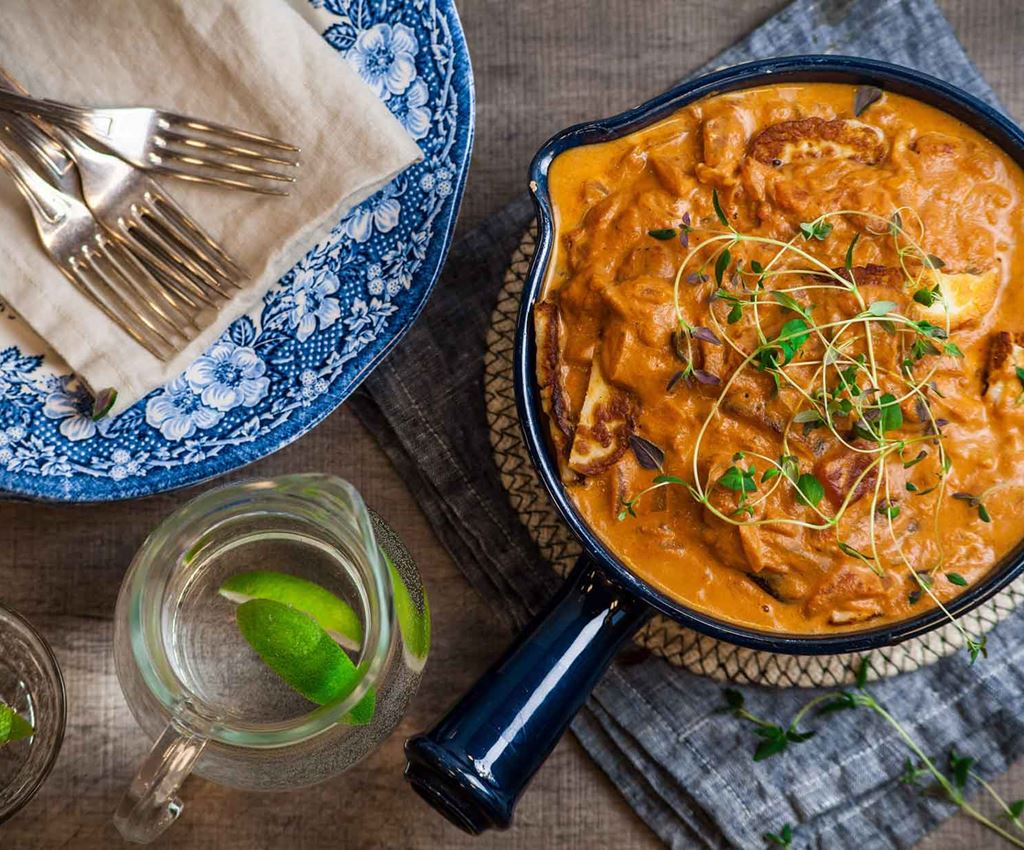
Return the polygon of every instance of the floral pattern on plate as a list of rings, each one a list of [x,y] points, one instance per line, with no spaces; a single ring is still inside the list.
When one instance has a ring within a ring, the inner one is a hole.
[[[349,213],[341,222],[266,294],[258,308],[235,321],[216,342],[185,371],[117,417],[94,422],[90,416],[91,400],[51,351],[8,308],[0,302],[0,492],[45,499],[93,501],[140,496],[194,483],[262,458],[306,432],[344,400],[416,318],[433,285],[450,242],[466,172],[473,135],[473,92],[468,50],[451,0],[309,0],[308,17],[315,19],[325,38],[385,103],[421,147],[425,158]]]

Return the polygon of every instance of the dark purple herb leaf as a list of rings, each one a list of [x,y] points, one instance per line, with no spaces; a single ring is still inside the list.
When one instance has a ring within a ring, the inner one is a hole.
[[[718,337],[706,327],[699,326],[692,329],[691,334],[693,338],[703,340],[712,344],[718,345],[722,344]]]
[[[636,435],[629,435],[629,443],[638,464],[644,469],[661,471],[665,456],[663,450],[652,442]]]
[[[872,86],[861,86],[856,89],[854,100],[854,116],[858,117],[871,105],[880,99],[883,93],[879,88]]]
[[[674,373],[669,380],[666,386],[666,392],[671,392],[680,380],[686,377],[685,372],[681,370]]]
[[[687,275],[686,282],[692,285],[697,285],[708,281],[709,277],[703,273],[692,272]]]
[[[720,377],[704,370],[697,369],[692,372],[694,378],[701,383],[711,385],[717,385],[721,383]]]

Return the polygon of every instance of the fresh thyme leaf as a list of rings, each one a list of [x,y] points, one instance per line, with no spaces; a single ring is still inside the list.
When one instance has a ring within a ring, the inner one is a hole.
[[[983,636],[979,642],[973,639],[968,639],[967,644],[972,666],[976,662],[979,657],[987,657],[987,636]]]
[[[716,261],[714,271],[715,280],[719,286],[722,286],[723,278],[726,271],[731,261],[731,252],[727,247],[719,255]]]
[[[635,500],[622,500],[620,503],[620,510],[616,517],[619,522],[625,521],[626,517],[637,517],[635,509]]]
[[[958,790],[963,791],[967,783],[971,768],[975,762],[973,758],[962,756],[958,756],[954,749],[949,755],[949,767],[951,771],[954,783]]]
[[[869,656],[865,654],[862,658],[857,668],[855,678],[856,684],[859,689],[863,690],[866,686],[868,674],[870,669]]]
[[[897,430],[903,426],[903,418],[902,411],[893,394],[889,393],[884,393],[879,400],[881,414],[880,421],[880,425],[883,432],[888,431]]]
[[[857,88],[854,97],[854,105],[853,109],[855,117],[859,117],[868,107],[880,99],[883,93],[880,89],[874,86],[861,86]]]
[[[780,470],[776,467],[769,467],[762,475],[760,481],[764,483],[779,475],[780,475]]]
[[[931,588],[933,585],[933,580],[928,572],[922,571],[916,571],[914,574],[919,585],[924,588]]]
[[[683,214],[680,226],[679,241],[683,248],[689,248],[689,235],[692,230],[691,219],[689,212]]]
[[[824,241],[833,229],[833,223],[816,220],[812,222],[800,223],[799,227],[806,241],[813,239],[820,241]]]
[[[675,237],[677,232],[674,228],[662,228],[658,229],[653,229],[648,231],[649,236],[655,239],[663,241],[671,239]]]
[[[818,410],[812,408],[800,411],[792,417],[795,424],[802,424],[812,422],[821,422],[822,418]]]
[[[796,313],[809,322],[813,321],[807,309],[786,292],[774,290],[769,294],[774,300],[784,307]]]
[[[912,481],[907,481],[905,484],[905,489],[910,492],[918,492],[918,488]]]
[[[750,265],[751,270],[756,274],[761,275],[764,273],[764,269],[760,262],[756,260],[751,260]]]
[[[938,285],[930,289],[926,287],[917,290],[913,295],[913,300],[918,303],[926,307],[929,307],[936,303],[941,297]]]
[[[726,227],[731,228],[728,219],[723,210],[720,203],[717,191],[715,188],[712,194],[712,202],[716,215],[721,223]]]
[[[908,605],[914,605],[920,600],[921,594],[921,590],[913,590],[908,595]]]
[[[723,487],[730,490],[743,493],[752,492],[757,491],[757,486],[754,480],[755,468],[752,466],[745,470],[732,464],[718,480],[718,484]]]
[[[946,579],[956,586],[964,587],[968,586],[968,582],[961,574],[954,572],[946,572]]]
[[[689,485],[682,479],[674,475],[663,474],[656,476],[653,480],[653,484],[673,484],[688,487]]]
[[[687,275],[686,282],[692,285],[697,285],[708,281],[709,277],[705,273],[692,272]]]
[[[979,503],[977,507],[978,516],[982,521],[987,523],[991,523],[991,517],[986,507],[983,503]]]
[[[808,339],[809,333],[809,325],[802,319],[792,319],[784,323],[775,342],[783,353],[784,357],[783,365],[788,364]]]
[[[755,762],[764,760],[783,751],[787,748],[789,741],[784,730],[780,727],[758,727],[754,732],[764,738],[756,747],[753,757]]]
[[[944,261],[935,255],[929,254],[924,258],[923,263],[927,268],[936,270],[944,267],[945,265]]]
[[[767,841],[783,848],[783,850],[792,850],[793,831],[791,825],[786,822],[779,833],[765,832],[762,837]]]
[[[899,235],[902,231],[902,218],[900,213],[897,209],[892,215],[889,222],[889,234],[895,237]]]
[[[1014,819],[1020,819],[1022,814],[1024,814],[1024,799],[1019,799],[1008,804],[1007,809],[1008,816]]]
[[[954,343],[948,342],[942,347],[946,354],[955,357],[964,357],[964,352]]]
[[[919,463],[927,457],[927,452],[921,450],[915,458],[909,461],[903,463],[903,468],[907,469],[911,468]]]
[[[853,267],[853,260],[854,250],[859,239],[860,234],[859,232],[854,234],[845,256],[844,267],[847,272],[851,272]]]
[[[722,692],[726,701],[726,709],[735,712],[743,709],[745,701],[743,694],[739,691],[735,689],[727,688]]]
[[[664,451],[651,441],[636,435],[630,434],[628,440],[634,456],[641,468],[649,470],[661,470],[665,456]]]
[[[947,335],[946,331],[926,320],[922,320],[914,323],[915,327],[925,336],[940,339],[946,339]]]
[[[671,376],[666,386],[666,392],[671,392],[679,381],[685,377],[686,375],[685,371],[679,370]]]
[[[799,475],[799,461],[794,455],[785,455],[779,458],[779,462],[783,475],[796,485]]]
[[[727,322],[730,324],[734,324],[742,318],[742,305],[739,301],[733,304],[733,305],[727,317]]]
[[[894,504],[890,504],[885,506],[883,513],[889,520],[895,519],[899,516],[901,509],[899,505]]]
[[[823,486],[817,478],[811,473],[803,473],[798,478],[796,484],[799,495],[799,500],[805,504],[815,507],[820,503],[824,495],[824,490]]]
[[[1024,389],[1024,367],[1016,366],[1015,369],[1015,374]]]
[[[840,550],[845,554],[870,564],[872,560],[869,556],[850,545],[841,541],[837,545]]]
[[[870,304],[866,311],[867,315],[878,317],[884,316],[896,310],[897,304],[891,301],[877,301]]]

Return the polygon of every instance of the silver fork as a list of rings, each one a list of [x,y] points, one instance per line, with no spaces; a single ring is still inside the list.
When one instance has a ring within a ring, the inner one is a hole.
[[[95,150],[74,132],[47,125],[45,131],[24,116],[8,113],[7,124],[20,141],[35,152],[40,163],[45,165],[54,184],[69,194],[76,194],[74,169],[67,159],[68,152],[77,166],[84,199],[96,218],[115,234],[127,242],[134,253],[144,258],[154,274],[198,310],[197,300],[209,306],[226,301],[248,276],[153,180],[131,165],[114,156]],[[20,85],[0,66],[0,89],[21,89]]]
[[[160,360],[167,360],[200,331],[196,321],[172,299],[139,259],[100,227],[82,200],[59,190],[37,173],[11,142],[11,133],[5,127],[0,130],[0,166],[8,172],[30,207],[38,233],[46,251],[72,284],[113,322]]]
[[[291,172],[298,166],[299,148],[279,140],[247,131],[166,111],[143,107],[113,108],[87,108],[0,90],[0,109],[35,115],[82,133],[137,167],[167,173],[184,180],[238,188],[268,194],[288,194],[287,186],[296,179]],[[278,165],[280,170],[268,170],[264,165]]]

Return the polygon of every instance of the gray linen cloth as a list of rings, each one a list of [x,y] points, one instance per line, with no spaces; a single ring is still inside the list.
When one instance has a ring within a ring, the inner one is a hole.
[[[723,703],[720,686],[651,657],[639,662],[613,664],[571,729],[641,817],[672,848],[762,848],[762,834],[790,822],[796,827],[796,848],[907,848],[954,810],[950,804],[921,797],[898,781],[907,752],[890,728],[864,710],[834,715],[813,740],[762,763],[750,761],[755,740],[749,726],[714,710]],[[510,506],[493,463],[484,410],[482,361],[487,323],[510,256],[533,213],[527,198],[520,198],[457,244],[433,299],[405,341],[369,379],[352,401],[358,414],[378,436],[467,578],[494,606],[495,616],[521,626],[548,596],[559,580],[542,560]],[[1005,620],[989,637],[990,657],[971,668],[963,651],[927,669],[876,684],[871,690],[943,764],[950,746],[979,760],[979,772],[987,778],[1005,770],[1024,750],[1024,613]],[[872,57],[919,68],[995,103],[995,99],[931,0],[798,0],[702,70],[770,56],[822,52]],[[749,706],[761,716],[787,720],[815,691],[743,688]]]

